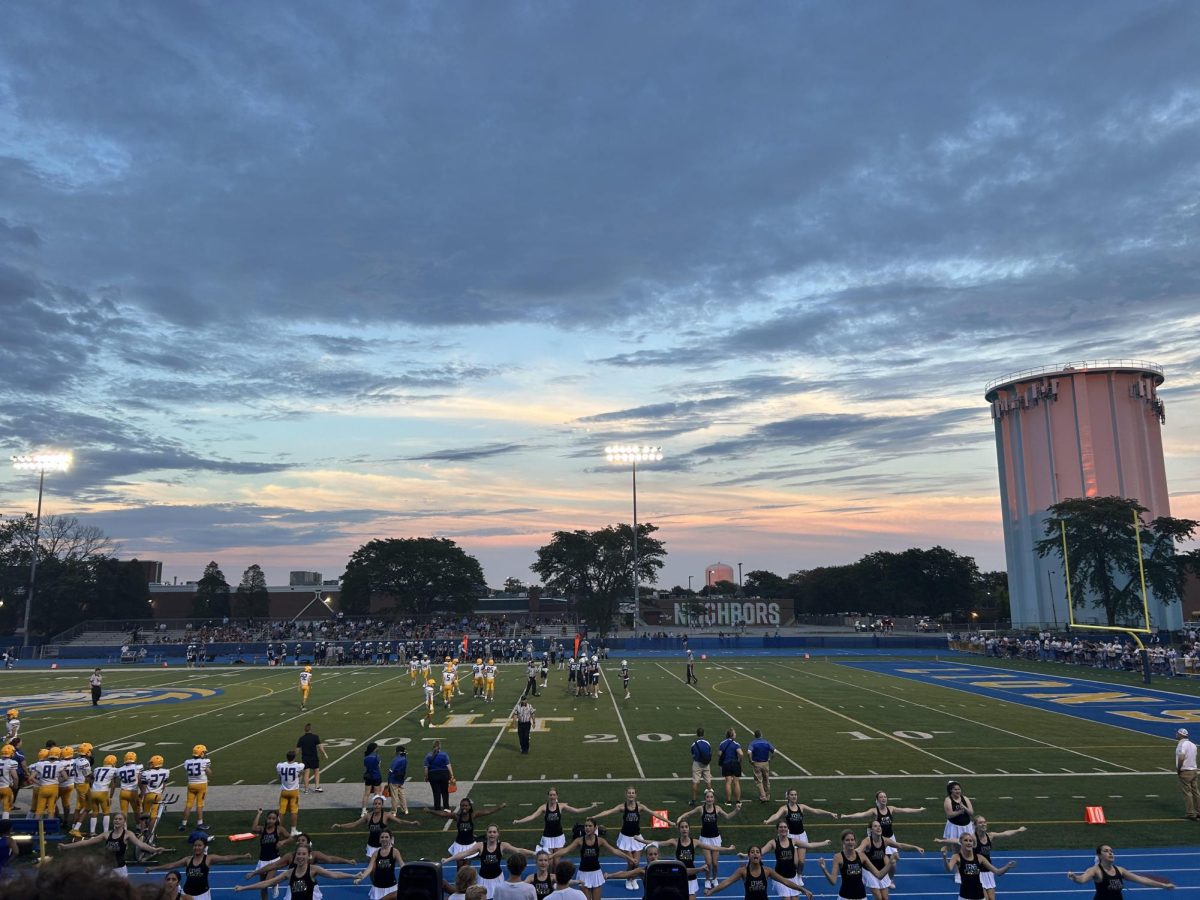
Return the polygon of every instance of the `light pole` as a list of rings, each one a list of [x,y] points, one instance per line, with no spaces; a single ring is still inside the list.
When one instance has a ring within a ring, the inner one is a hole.
[[[609,463],[630,464],[632,473],[633,523],[633,552],[632,579],[634,606],[633,630],[636,634],[637,617],[640,613],[640,599],[638,559],[637,487],[636,480],[637,463],[642,462],[660,461],[663,457],[661,448],[642,445],[616,445],[605,446],[605,456]]]
[[[32,603],[35,591],[40,535],[40,523],[45,475],[47,471],[56,472],[66,471],[70,467],[72,460],[71,453],[36,453],[26,455],[12,456],[12,464],[17,471],[37,471],[39,475],[39,487],[34,536],[31,553],[30,578],[25,603],[23,641],[23,648],[27,649],[30,644],[30,624]]]
[[[692,591],[692,583],[694,576],[689,574],[688,579],[688,591],[690,595]]]
[[[743,563],[739,561],[738,566],[738,595],[741,596],[743,592],[743,588],[742,569]]]

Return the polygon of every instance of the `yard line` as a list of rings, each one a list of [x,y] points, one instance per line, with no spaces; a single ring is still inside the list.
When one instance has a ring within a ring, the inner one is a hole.
[[[520,699],[519,697],[518,700],[513,706],[506,721],[500,728],[497,734],[487,752],[484,756],[475,777],[477,780],[482,774],[483,770],[490,758],[500,740],[506,733]]]
[[[695,692],[742,727],[751,734],[754,730],[735,717],[708,696],[693,685],[687,685]],[[805,775],[811,775],[811,772],[789,757],[777,748],[776,753],[779,757],[789,762]],[[683,680],[660,664],[656,663],[668,675],[678,681],[683,682]]]
[[[303,718],[309,718],[315,712],[343,701],[351,697],[380,687],[401,677],[407,677],[407,671],[401,674],[382,681],[374,681],[365,687],[342,696],[307,711],[303,711],[280,722],[271,724],[260,730],[245,736],[227,744],[209,751],[210,756],[216,753],[230,748],[290,722]]]
[[[808,698],[746,673],[734,673],[786,694],[811,705],[832,715],[837,716],[862,728],[873,731],[908,748],[931,757],[967,774],[976,774],[973,770],[931,752],[923,749],[906,740],[899,738],[894,735],[829,708]],[[724,666],[714,666],[711,668],[724,668],[728,671],[735,671]]]
[[[645,779],[645,775],[644,771],[631,740],[622,715],[608,681],[607,676],[602,667],[601,674],[604,681],[606,691],[610,697],[612,703],[622,730],[639,774],[640,778]]]
[[[937,711],[941,715],[966,721],[997,731],[1012,737],[1016,737],[1035,742],[1044,746],[1073,754],[1111,766],[1115,766],[1128,770],[1133,768],[1122,765],[1070,748],[1060,746],[1055,744],[1002,728],[976,718],[971,718],[946,711]],[[898,702],[906,703],[915,707],[933,711],[932,707],[906,699],[902,699]],[[837,679],[815,673],[810,670],[804,670],[806,674],[811,674],[815,677],[839,683]],[[885,693],[871,688],[858,685],[859,689],[875,693]],[[1026,709],[1031,708],[1021,704],[1006,700],[1000,701]],[[801,671],[792,667],[777,663],[776,665],[792,671]],[[961,691],[966,689],[956,688]]]
[[[928,774],[906,775],[886,773],[876,776],[867,774],[855,775],[820,775],[804,776],[798,775],[782,776],[779,780],[783,781],[846,780],[869,780],[878,781],[882,779],[896,780],[913,779],[923,779],[927,781],[932,777]],[[1081,773],[1064,774],[1056,777],[1064,778],[1069,777],[1127,777],[1131,775],[1143,776],[1160,775],[1161,773],[1154,771],[1129,773],[1125,772]],[[538,784],[543,782],[534,779],[522,780],[514,780],[510,782],[495,780],[481,780],[473,782],[473,785],[527,784]],[[1007,775],[984,774],[979,776],[990,779],[1016,779],[1046,777],[1027,773],[1011,773]],[[678,782],[678,777],[644,777],[645,782]],[[577,775],[571,776],[580,783],[608,783],[607,779],[599,778],[583,779]],[[1172,819],[1154,819],[1146,821],[1175,821]],[[938,800],[943,798],[934,797],[926,799]],[[1129,851],[1122,851],[1123,856],[1128,855]],[[1075,824],[1075,820],[1071,820],[1070,824]]]
[[[413,712],[424,708],[425,704],[422,701],[412,708],[406,711],[382,729],[353,747],[344,754],[331,762],[321,767],[322,771],[327,771],[361,747],[363,747],[376,737],[384,735],[393,727]]]

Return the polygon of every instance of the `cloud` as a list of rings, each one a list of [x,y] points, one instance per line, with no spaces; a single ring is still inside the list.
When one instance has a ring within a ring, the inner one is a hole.
[[[407,457],[411,461],[438,461],[461,462],[472,461],[521,452],[528,449],[528,445],[516,443],[507,443],[503,444],[493,444],[474,447],[438,450],[423,454]]]

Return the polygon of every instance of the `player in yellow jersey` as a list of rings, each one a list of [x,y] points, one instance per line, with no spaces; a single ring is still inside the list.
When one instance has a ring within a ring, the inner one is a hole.
[[[299,674],[299,689],[301,697],[301,711],[306,710],[306,707],[311,685],[312,677],[312,666],[305,666],[304,671]]]
[[[424,694],[426,713],[421,722],[422,727],[433,727],[434,706],[437,687],[435,679],[429,678],[424,685]]]
[[[120,789],[119,800],[119,810],[135,821],[140,813],[141,799],[141,774],[144,768],[137,760],[137,753],[130,751],[124,755],[124,762],[117,770],[117,781]]]
[[[305,768],[302,764],[296,762],[296,754],[293,749],[286,752],[286,761],[277,764],[276,769],[280,787],[278,806],[279,819],[281,823],[284,813],[291,813],[291,833],[293,837],[300,834],[298,826],[298,814],[300,806],[300,777]]]
[[[18,782],[18,764],[16,760],[14,747],[10,744],[5,744],[0,750],[0,809],[2,809],[2,818],[6,820],[10,818],[14,799],[14,790]]]
[[[495,685],[497,669],[493,658],[489,658],[484,668],[484,699],[489,702],[494,702]]]
[[[460,685],[460,681],[458,672],[459,660],[457,657],[452,660],[451,669],[453,676],[453,684],[455,692],[457,696],[463,696]]]
[[[178,831],[187,831],[189,812],[194,804],[197,810],[197,827],[203,827],[204,807],[208,783],[212,770],[211,761],[206,757],[207,749],[203,744],[197,744],[193,749],[193,757],[183,764],[187,779],[187,792],[182,822],[178,827]]]
[[[19,709],[12,708],[7,711],[6,718],[6,729],[5,740],[10,743],[19,735],[21,724],[19,717]]]
[[[97,834],[98,818],[102,816],[102,827],[104,832],[108,832],[110,825],[110,812],[112,791],[117,783],[117,757],[111,754],[103,758],[102,764],[93,768],[88,798],[88,804],[90,812],[89,829],[89,836]]]
[[[145,792],[142,801],[142,813],[150,818],[152,824],[159,817],[162,796],[170,776],[170,770],[164,767],[164,758],[160,755],[155,755],[150,758],[149,763],[150,768],[143,770],[141,777],[142,784]],[[156,827],[152,825],[152,834]]]
[[[483,662],[482,658],[477,658],[472,668],[473,697],[477,699],[482,698],[484,694],[484,687]]]

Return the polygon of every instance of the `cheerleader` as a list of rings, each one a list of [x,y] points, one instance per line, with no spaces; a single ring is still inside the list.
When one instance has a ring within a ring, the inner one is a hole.
[[[145,868],[145,873],[183,867],[184,879],[182,886],[182,893],[197,900],[213,900],[209,883],[209,870],[211,865],[236,861],[250,858],[250,854],[225,855],[209,854],[207,839],[199,838],[192,842],[193,850],[192,854],[173,861]]]
[[[289,897],[317,900],[321,897],[319,886],[316,880],[317,876],[341,880],[354,879],[354,874],[329,870],[310,861],[307,845],[299,845],[293,853],[293,866],[268,880],[261,885],[267,887],[286,882]],[[233,888],[233,892],[241,892],[256,887],[251,885],[238,885]]]
[[[554,862],[579,847],[580,863],[578,870],[578,878],[583,887],[583,891],[589,900],[600,900],[605,882],[605,877],[600,864],[601,851],[626,859],[632,869],[637,869],[636,858],[613,846],[597,834],[597,825],[594,817],[585,819],[583,835],[552,854]],[[627,885],[636,879],[631,877],[626,880]]]
[[[551,857],[550,852],[543,848],[537,850],[535,861],[535,870],[533,874],[525,878],[525,882],[533,885],[537,900],[544,900],[555,891],[555,880],[554,873],[551,867]]]
[[[895,840],[894,825],[894,815],[898,813],[913,814],[924,812],[926,807],[901,807],[889,805],[887,793],[882,790],[876,792],[874,806],[860,813],[842,814],[840,818],[845,819],[870,819],[880,821],[882,837]],[[900,857],[898,843],[887,844],[887,855],[894,858],[892,874],[895,874],[896,866]]]
[[[653,821],[654,811],[638,800],[636,788],[627,787],[625,799],[622,803],[595,815],[596,819],[620,812],[622,816],[622,824],[617,840],[617,847],[626,854],[633,854],[630,858],[633,868],[638,866],[642,846],[649,842],[641,838],[641,815],[644,811]],[[629,879],[626,884],[627,890],[637,890],[636,879]],[[671,822],[667,821],[665,827],[671,827]]]
[[[995,867],[985,858],[975,852],[976,839],[973,833],[965,832],[960,835],[960,849],[950,857],[948,847],[942,846],[943,865],[947,872],[954,872],[958,875],[959,885],[958,897],[962,900],[984,900],[985,894],[981,875],[987,873],[1002,875],[1017,865],[1014,861],[1010,861],[1000,868]]]
[[[482,817],[497,813],[506,807],[506,802],[496,806],[476,811],[473,802],[470,798],[464,797],[460,801],[458,810],[442,810],[426,809],[429,814],[442,818],[454,820],[456,828],[456,839],[448,848],[448,854],[454,856],[469,847],[478,844],[474,832],[475,816]],[[466,858],[456,857],[459,869],[469,865]]]
[[[718,880],[719,860],[722,847],[719,826],[719,818],[731,818],[740,812],[740,806],[728,813],[715,802],[715,792],[710,788],[704,791],[702,804],[680,815],[680,822],[698,813],[700,817],[701,826],[698,840],[706,863],[706,888],[715,884]]]
[[[989,832],[986,817],[979,815],[974,818],[976,845],[976,853],[990,862],[994,839],[1012,836],[1023,832],[1027,830],[1025,826],[1000,832]],[[995,900],[995,877],[992,872],[984,871],[980,876],[987,900]],[[943,838],[935,838],[935,843],[948,844],[957,844],[957,841],[948,841]]]
[[[498,826],[492,824],[487,827],[484,840],[475,842],[453,855],[442,860],[442,866],[449,862],[464,863],[469,859],[478,856],[480,860],[479,873],[479,882],[487,889],[487,900],[492,900],[497,887],[504,882],[503,867],[504,855],[518,853],[526,857],[533,856],[535,851],[514,846],[506,842],[501,841]]]
[[[678,821],[678,836],[666,841],[646,844],[646,849],[648,862],[656,861],[649,856],[653,848],[656,858],[660,850],[673,846],[675,850],[675,858],[688,869],[688,891],[690,900],[695,900],[699,892],[698,874],[706,870],[706,866],[695,867],[697,849],[701,846],[690,837],[690,825],[683,816]],[[734,846],[719,848],[731,852],[735,850]]]
[[[399,872],[404,863],[403,858],[395,848],[392,833],[385,829],[380,834],[380,848],[370,859],[366,868],[353,879],[356,885],[366,878],[371,878],[371,888],[368,900],[379,900],[396,892]]]
[[[371,800],[371,808],[367,813],[362,815],[352,822],[346,823],[334,823],[332,827],[336,829],[345,829],[357,827],[365,822],[368,828],[368,840],[366,848],[366,856],[369,860],[380,848],[380,834],[392,823],[411,825],[419,825],[419,821],[402,819],[384,810],[384,799],[382,795],[376,795]]]
[[[1110,844],[1101,844],[1096,849],[1096,863],[1079,874],[1068,871],[1067,877],[1076,883],[1083,884],[1090,881],[1095,883],[1095,900],[1122,900],[1124,881],[1128,880],[1147,887],[1172,889],[1176,886],[1168,879],[1158,879],[1145,876],[1120,867],[1115,864],[1115,854]]]
[[[776,827],[776,836],[761,847],[762,854],[774,853],[776,861],[775,871],[784,878],[795,882],[800,890],[796,891],[779,882],[775,884],[776,896],[780,898],[791,898],[803,893],[811,900],[814,894],[805,887],[804,879],[800,873],[800,854],[808,849],[829,846],[830,840],[810,844],[791,837],[786,822],[780,821]]]
[[[785,794],[785,803],[771,816],[763,820],[763,824],[772,824],[782,818],[788,825],[788,831],[792,840],[800,842],[801,846],[798,856],[798,872],[802,875],[806,859],[806,852],[804,848],[808,843],[805,825],[805,815],[826,815],[836,820],[840,818],[838,813],[810,806],[798,802],[798,795],[796,789],[788,789]]]
[[[594,802],[585,807],[578,808],[559,802],[557,788],[550,788],[547,794],[547,801],[526,817],[514,819],[512,824],[524,824],[532,821],[541,816],[543,820],[543,831],[537,847],[552,851],[565,846],[565,836],[562,825],[562,813],[583,814],[599,804]]]
[[[888,851],[901,849],[914,850],[923,855],[924,850],[916,845],[901,843],[892,838],[883,836],[882,823],[878,818],[870,823],[867,835],[858,845],[858,851],[868,859],[876,870],[883,871],[888,869]],[[871,890],[874,900],[888,900],[888,891],[895,886],[890,873],[878,877],[867,870],[863,875],[865,886]],[[893,855],[890,868],[894,871],[896,859]]]
[[[144,842],[126,830],[126,814],[119,812],[112,815],[112,831],[79,841],[60,845],[59,849],[65,851],[98,844],[102,844],[112,859],[111,866],[115,874],[127,878],[128,872],[125,856],[128,851],[128,845],[132,844],[148,854],[155,854],[166,852],[168,848],[158,847]]]
[[[718,884],[707,887],[705,891],[706,896],[719,892],[739,881],[743,883],[745,900],[768,900],[768,883],[772,881],[798,892],[803,889],[795,882],[785,878],[772,869],[762,864],[762,850],[757,846],[751,846],[748,850],[747,864],[740,867]],[[805,890],[804,893],[811,897],[811,893]]]
[[[950,841],[957,841],[963,833],[973,833],[974,827],[972,822],[973,806],[969,798],[964,795],[960,783],[955,780],[949,780],[946,786],[946,797],[943,802],[946,821],[944,828],[943,839]]]
[[[260,829],[259,825],[263,810],[260,806],[252,824],[252,831],[259,831],[259,857],[254,873],[258,873],[266,867],[278,861],[280,857],[279,848],[289,843],[293,839],[288,836],[287,830],[280,824],[278,811],[272,810],[267,813],[265,824]],[[267,892],[264,888],[260,893],[260,900],[267,900]],[[264,879],[268,876],[262,875]]]
[[[865,900],[867,890],[864,875],[868,873],[872,875],[878,880],[882,880],[889,871],[893,863],[888,861],[883,869],[879,869],[858,849],[856,836],[853,830],[847,829],[841,833],[841,850],[835,855],[831,866],[827,868],[824,858],[817,860],[822,872],[831,885],[837,885],[839,873],[841,878],[841,884],[838,890],[838,897],[842,900]]]

